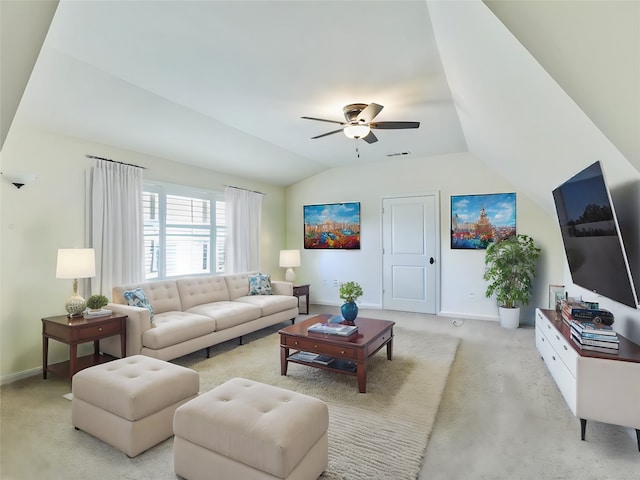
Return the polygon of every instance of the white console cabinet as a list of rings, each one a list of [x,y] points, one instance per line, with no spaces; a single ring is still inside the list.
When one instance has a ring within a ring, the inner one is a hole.
[[[635,428],[640,452],[640,346],[619,335],[620,347],[618,355],[612,355],[580,350],[570,336],[570,328],[563,321],[560,314],[552,310],[536,309],[535,329],[536,337],[536,347],[539,352],[573,414],[581,420],[581,439],[585,439],[586,423],[590,420]]]

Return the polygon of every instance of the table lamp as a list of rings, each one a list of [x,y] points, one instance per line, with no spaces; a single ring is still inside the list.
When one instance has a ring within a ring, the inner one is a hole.
[[[85,299],[78,294],[78,278],[86,278],[95,277],[95,256],[94,249],[90,248],[72,248],[68,249],[58,249],[57,261],[56,278],[65,279],[73,279],[73,292],[67,301],[65,308],[68,313],[68,317],[72,317],[81,316],[86,307]]]
[[[280,253],[279,266],[287,269],[285,276],[286,281],[293,283],[295,279],[295,273],[292,267],[297,267],[301,265],[300,254],[300,250],[281,250]]]

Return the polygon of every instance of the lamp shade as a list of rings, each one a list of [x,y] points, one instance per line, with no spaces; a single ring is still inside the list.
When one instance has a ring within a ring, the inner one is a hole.
[[[280,250],[280,256],[279,263],[280,267],[297,267],[301,265],[300,254],[300,250]]]
[[[65,279],[74,279],[95,277],[96,272],[95,263],[95,253],[93,248],[71,248],[69,249],[58,249],[56,278]]]

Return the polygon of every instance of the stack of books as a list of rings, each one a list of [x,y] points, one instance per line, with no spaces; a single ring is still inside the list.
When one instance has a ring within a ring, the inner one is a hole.
[[[567,302],[562,304],[562,318],[567,325],[570,325],[572,321],[589,322],[599,325],[611,326],[614,322],[614,315],[608,310],[597,308],[593,308],[589,305],[581,302]]]
[[[602,353],[617,355],[619,351],[619,339],[617,334],[610,325],[598,324],[587,321],[571,320],[570,324],[572,340],[580,349]]]
[[[358,329],[358,327],[354,325],[346,325],[335,323],[317,323],[307,328],[308,333],[335,335],[343,337],[348,337],[356,333]]]

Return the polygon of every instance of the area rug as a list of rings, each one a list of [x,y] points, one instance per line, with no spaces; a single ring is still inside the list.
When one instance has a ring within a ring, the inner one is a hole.
[[[368,364],[367,394],[358,393],[357,378],[290,363],[287,376],[280,376],[279,360],[279,336],[275,334],[252,341],[208,361],[192,354],[175,362],[199,370],[201,377],[201,391],[206,391],[234,376],[238,376],[308,394],[324,400],[329,405],[329,464],[322,480],[415,479],[419,473],[423,456],[458,344],[458,338],[408,330],[396,326],[392,361],[388,361],[384,348]]]
[[[173,362],[199,371],[201,393],[233,377],[242,377],[286,388],[323,399],[329,405],[329,464],[321,480],[416,479],[458,344],[457,338],[409,330],[396,326],[393,361],[387,361],[384,349],[371,360],[368,369],[367,394],[358,393],[356,378],[291,363],[287,377],[280,376],[278,325],[246,336],[241,347],[236,340],[212,347],[209,360],[202,350]],[[173,468],[173,437],[133,458],[129,458],[120,451],[82,431],[76,431],[71,425],[71,402],[61,396],[70,390],[65,379],[32,377],[0,388],[2,434],[0,438],[0,477],[9,480],[33,478],[84,480],[98,474],[102,480],[177,480]]]

